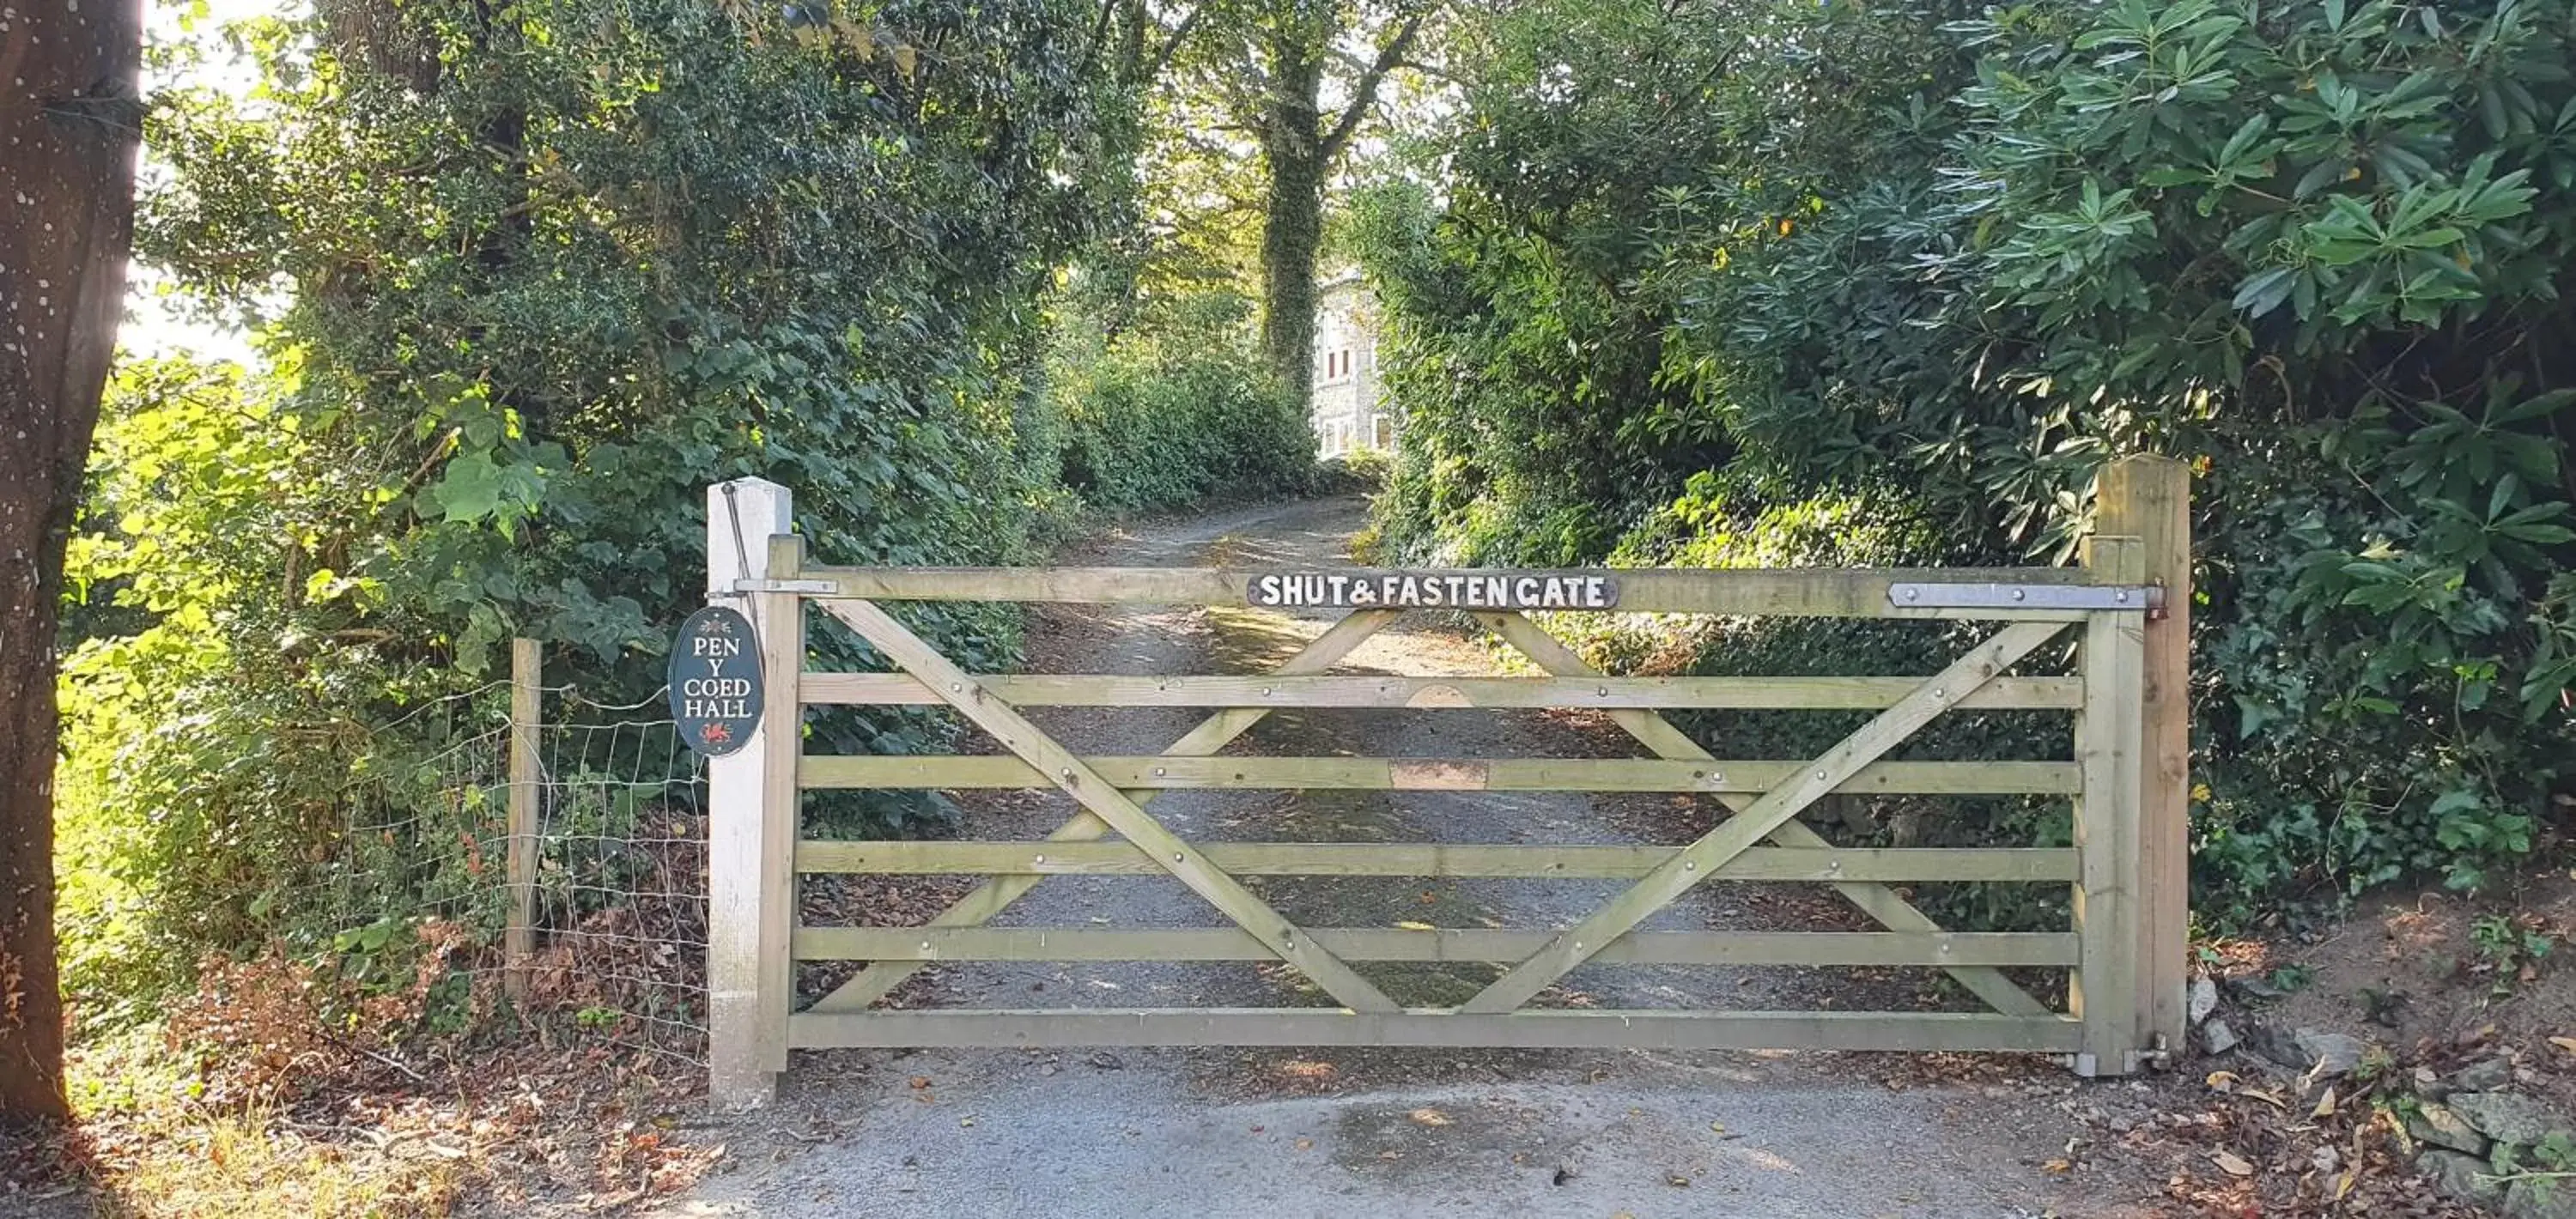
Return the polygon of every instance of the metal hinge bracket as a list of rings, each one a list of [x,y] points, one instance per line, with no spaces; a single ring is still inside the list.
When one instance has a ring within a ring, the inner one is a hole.
[[[1928,608],[2153,611],[2162,608],[2163,589],[2153,586],[2126,586],[2059,584],[1964,583],[1899,582],[1889,585],[1889,603],[1899,608]]]

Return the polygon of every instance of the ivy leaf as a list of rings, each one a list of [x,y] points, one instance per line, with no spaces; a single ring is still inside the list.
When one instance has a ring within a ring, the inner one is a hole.
[[[499,508],[502,492],[501,472],[486,453],[463,453],[450,462],[439,481],[428,490],[429,498],[443,512],[446,523],[471,523],[491,517]]]

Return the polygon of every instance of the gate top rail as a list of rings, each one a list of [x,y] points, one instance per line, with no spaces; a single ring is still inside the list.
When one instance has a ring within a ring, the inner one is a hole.
[[[731,591],[895,601],[980,601],[1190,605],[1254,605],[1271,608],[1352,608],[1569,611],[1881,618],[2077,621],[2090,612],[2152,609],[2161,600],[2159,588],[2105,582],[2085,568],[1905,569],[1295,569],[1072,567],[841,567],[804,565],[796,538],[777,537],[772,546],[796,549],[798,562],[776,577],[734,580]]]

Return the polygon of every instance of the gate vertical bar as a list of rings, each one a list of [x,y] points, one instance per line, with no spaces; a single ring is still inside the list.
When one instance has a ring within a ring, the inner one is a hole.
[[[2137,611],[2102,611],[2089,614],[2080,653],[2085,698],[2077,722],[2076,755],[2082,774],[2082,793],[2076,800],[2073,835],[2082,860],[2073,906],[2081,960],[2070,991],[2072,1012],[2083,1022],[2083,1035],[2074,1067],[2082,1075],[2120,1075],[2135,1071],[2142,1047],[2139,983],[2139,816],[2142,691],[2143,616]],[[2085,564],[2102,583],[2140,583],[2144,547],[2138,538],[2095,535],[2087,541]]]
[[[2144,627],[2144,734],[2140,820],[2140,983],[2145,1035],[2151,1044],[2159,1037],[2167,1050],[2180,1051],[2184,1034],[2188,964],[2189,742],[2189,638],[2192,597],[2189,466],[2175,458],[2141,454],[2114,461],[2098,475],[2095,530],[2106,535],[2139,537],[2144,546],[2144,581],[2163,590],[2162,607]]]
[[[761,723],[743,749],[709,761],[709,876],[708,953],[710,1093],[717,1104],[734,1109],[765,1105],[774,1098],[775,1078],[784,1061],[786,996],[780,978],[789,968],[782,904],[790,895],[778,891],[770,874],[773,858],[793,850],[794,756],[799,747],[800,715],[775,713],[781,689],[794,709],[801,658],[802,616],[797,597],[737,594],[738,580],[771,578],[769,537],[792,532],[792,498],[788,488],[756,478],[709,486],[707,512],[708,601],[747,609],[758,636],[767,699]],[[781,776],[772,774],[784,752],[789,841],[772,843],[779,817],[772,807]],[[794,632],[797,664],[782,673],[771,667],[771,658],[786,649],[780,632]]]
[[[798,879],[794,870],[794,850],[801,830],[802,672],[806,648],[805,599],[798,593],[763,592],[754,597],[764,679],[763,729],[751,747],[763,752],[761,776],[759,1035],[763,1068],[774,1075],[785,1070],[789,1048],[788,1022],[794,995],[793,933],[798,909]],[[763,541],[766,548],[765,575],[780,579],[791,577],[803,566],[802,539],[789,532],[793,525],[783,525]]]

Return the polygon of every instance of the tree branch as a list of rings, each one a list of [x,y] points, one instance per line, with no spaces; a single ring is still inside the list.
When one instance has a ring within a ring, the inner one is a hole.
[[[1210,5],[1203,2],[1193,7],[1175,27],[1153,56],[1151,66],[1133,83],[1142,84],[1159,79],[1183,45]]]
[[[1377,57],[1355,83],[1353,100],[1321,142],[1321,157],[1329,163],[1341,153],[1375,103],[1378,90],[1386,74],[1399,64],[1415,39],[1428,15],[1427,11],[1406,18],[1392,39],[1382,46]]]
[[[1271,90],[1271,80],[1248,51],[1223,64],[1208,68],[1204,78],[1211,90],[1217,94],[1218,107],[1233,116],[1238,122],[1258,128]]]
[[[1105,47],[1118,0],[1102,0],[1098,16],[1077,74],[1088,79],[1096,66]]]

